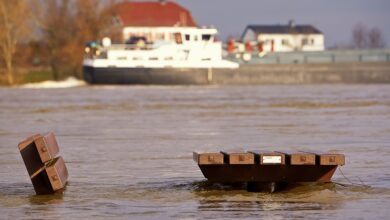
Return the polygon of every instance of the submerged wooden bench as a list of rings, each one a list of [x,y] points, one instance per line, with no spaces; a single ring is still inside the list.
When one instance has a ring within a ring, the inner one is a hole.
[[[44,135],[37,134],[27,138],[18,144],[18,147],[33,185],[36,194],[49,194],[64,188],[66,184],[68,176],[68,172],[63,159],[61,156],[57,156],[59,152],[59,148],[54,133],[49,133]]]
[[[272,183],[271,185],[275,186],[279,183],[314,182],[331,182],[331,179],[337,167],[345,164],[345,157],[343,154],[318,152],[307,152],[299,151],[295,152],[277,151],[258,151],[257,150],[244,152],[219,152],[205,153],[193,152],[193,160],[198,164],[204,176],[211,182],[228,183],[239,183],[246,182],[249,188],[256,188],[256,185],[262,185]],[[273,187],[270,191],[274,191],[276,187]]]

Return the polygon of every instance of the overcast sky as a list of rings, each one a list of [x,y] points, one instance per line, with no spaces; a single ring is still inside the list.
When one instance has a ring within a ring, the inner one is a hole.
[[[221,39],[224,40],[230,35],[235,36],[240,36],[247,24],[287,24],[288,20],[293,19],[296,24],[311,24],[321,30],[325,35],[325,42],[328,47],[337,44],[348,44],[351,40],[351,30],[359,22],[370,28],[377,27],[383,31],[385,38],[387,47],[390,47],[390,0],[175,0],[179,3],[191,11],[194,18],[199,25],[213,25],[219,29]]]

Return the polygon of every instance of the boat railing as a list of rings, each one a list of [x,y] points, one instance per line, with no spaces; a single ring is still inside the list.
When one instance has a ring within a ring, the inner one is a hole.
[[[153,45],[153,44],[138,45],[134,44],[114,44],[108,47],[104,47],[105,50],[151,50],[156,48]]]

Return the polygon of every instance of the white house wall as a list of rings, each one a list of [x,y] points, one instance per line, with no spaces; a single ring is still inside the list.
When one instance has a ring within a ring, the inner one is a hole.
[[[274,51],[277,52],[303,51],[319,51],[324,50],[324,36],[321,34],[259,34],[257,40],[259,42],[263,42],[263,51],[271,51],[271,41],[274,40]],[[308,44],[302,46],[302,39],[307,39]],[[286,41],[286,44],[283,44],[282,41]]]

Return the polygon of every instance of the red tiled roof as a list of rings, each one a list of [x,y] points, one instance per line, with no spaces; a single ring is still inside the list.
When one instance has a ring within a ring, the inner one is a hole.
[[[137,2],[123,2],[118,4],[114,6],[114,10],[117,15],[122,23],[123,26],[189,26],[197,26],[191,15],[191,13],[186,9],[174,2]]]

